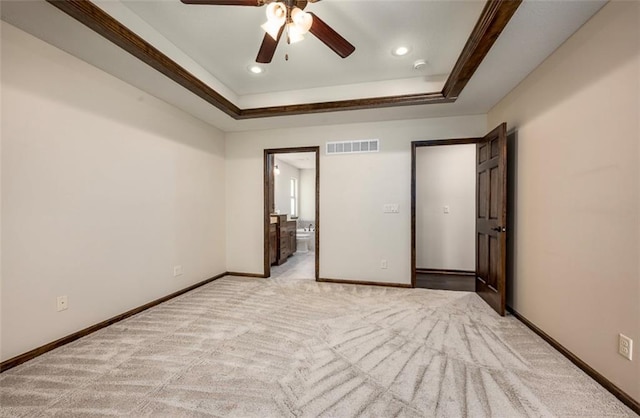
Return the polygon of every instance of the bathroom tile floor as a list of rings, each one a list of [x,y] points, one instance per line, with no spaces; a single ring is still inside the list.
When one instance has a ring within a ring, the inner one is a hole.
[[[300,279],[315,280],[315,252],[310,252],[304,253],[295,253],[283,264],[279,266],[275,265],[271,267],[271,279]]]

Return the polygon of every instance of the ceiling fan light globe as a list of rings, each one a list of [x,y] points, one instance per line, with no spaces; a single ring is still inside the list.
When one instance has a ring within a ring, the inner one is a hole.
[[[284,22],[281,23],[272,21],[268,21],[261,25],[262,29],[271,36],[274,40],[278,40],[278,35],[281,27]]]
[[[301,34],[299,34],[295,36],[291,36],[289,37],[290,41],[290,44],[294,44],[299,42],[303,40],[304,40],[304,36]]]
[[[295,23],[291,23],[287,24],[287,30],[289,42],[291,44],[299,42],[303,40],[304,38],[304,32],[303,32],[299,29]]]
[[[292,10],[291,14],[291,18],[298,31],[303,34],[307,33],[310,29],[313,22],[313,18],[311,14],[307,13],[296,7]]]
[[[279,2],[272,2],[267,5],[266,12],[266,16],[269,21],[273,21],[282,22],[280,25],[284,24],[287,15],[287,11],[286,7],[283,3]]]

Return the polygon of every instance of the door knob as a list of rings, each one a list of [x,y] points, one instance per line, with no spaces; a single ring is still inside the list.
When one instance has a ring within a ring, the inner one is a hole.
[[[502,227],[498,226],[499,227],[490,228],[494,231],[499,232],[506,232],[506,227]]]

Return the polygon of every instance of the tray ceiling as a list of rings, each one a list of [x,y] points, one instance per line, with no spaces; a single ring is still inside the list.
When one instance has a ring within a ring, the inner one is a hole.
[[[44,1],[25,2],[6,0],[2,2],[2,19],[23,29],[224,130],[258,129],[271,127],[485,113],[501,98],[603,5],[606,1],[526,1],[521,5],[456,102],[416,106],[422,102],[384,103],[385,110],[375,106],[330,107],[331,103],[404,95],[422,96],[430,92],[441,93],[485,5],[478,1],[426,1],[326,0],[309,4],[306,10],[312,11],[356,46],[356,53],[343,60],[310,34],[300,43],[288,46],[282,38],[272,63],[264,65],[265,72],[257,76],[246,70],[254,61],[263,36],[260,24],[265,20],[264,7],[185,5],[177,0],[117,1],[95,1],[91,4],[150,45],[208,89],[219,95],[219,100],[238,110],[237,116],[221,108],[215,109],[194,95],[152,69]],[[251,110],[279,106],[279,111],[297,106],[300,111],[252,115]],[[410,53],[402,57],[392,56],[391,50],[398,45],[409,46]],[[413,68],[414,60],[425,59],[428,64],[418,71]],[[265,120],[242,121],[242,111],[245,117],[274,116]],[[328,104],[327,108],[299,106],[312,103]],[[330,115],[311,115],[307,112],[332,111]]]

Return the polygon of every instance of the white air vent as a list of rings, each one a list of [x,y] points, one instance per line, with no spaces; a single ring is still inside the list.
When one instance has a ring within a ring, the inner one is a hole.
[[[326,142],[326,155],[339,154],[364,153],[377,152],[379,151],[379,139],[370,139],[368,140],[338,141],[330,142]]]

